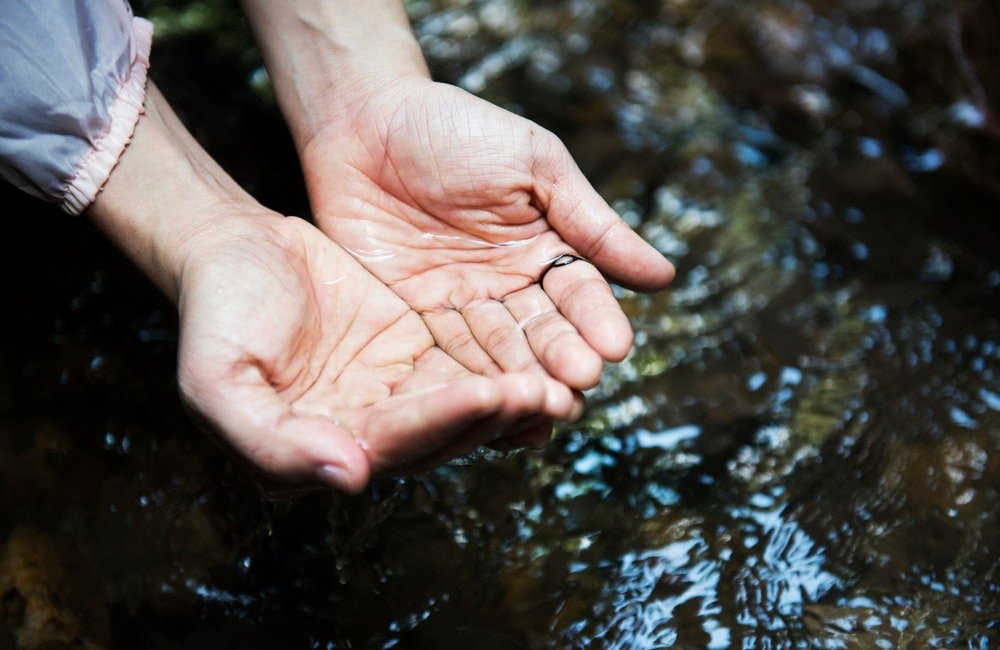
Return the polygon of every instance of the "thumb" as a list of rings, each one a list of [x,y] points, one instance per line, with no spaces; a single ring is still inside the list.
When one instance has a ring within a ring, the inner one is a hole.
[[[549,222],[568,244],[574,248],[604,274],[623,286],[640,291],[653,291],[664,289],[676,275],[673,265],[631,229],[597,192],[583,174],[562,142],[551,133],[534,126],[537,131],[534,139],[532,172],[534,177],[534,195]]]
[[[366,456],[351,434],[324,417],[298,415],[266,380],[257,365],[247,362],[242,367],[223,373],[195,369],[182,365],[179,380],[182,397],[201,424],[246,463],[268,488],[278,492],[299,486],[324,485],[355,494],[364,489],[370,477],[370,467]]]

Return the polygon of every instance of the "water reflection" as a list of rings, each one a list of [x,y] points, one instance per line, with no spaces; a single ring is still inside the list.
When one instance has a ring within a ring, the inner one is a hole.
[[[749,506],[730,509],[725,527],[734,534],[711,545],[698,534],[706,522],[689,522],[685,537],[657,549],[625,553],[608,579],[597,605],[585,618],[570,625],[562,637],[575,647],[656,648],[689,645],[694,647],[731,648],[737,638],[743,639],[742,647],[756,637],[764,644],[779,639],[786,642],[797,637],[789,632],[797,628],[803,605],[818,601],[831,590],[841,586],[839,579],[823,569],[824,551],[793,522],[785,519],[783,506],[776,506],[781,489],[773,496],[762,492],[751,497]],[[728,608],[732,603],[738,607],[735,617]]]
[[[675,288],[655,297],[619,292],[637,329],[637,350],[592,393],[589,413],[543,453],[485,458],[403,482],[385,482],[360,500],[318,494],[292,506],[266,504],[179,413],[172,386],[174,327],[169,309],[99,248],[90,256],[65,241],[46,307],[16,309],[24,317],[0,346],[5,391],[0,390],[4,533],[26,524],[73,544],[39,543],[53,568],[81,560],[100,579],[112,637],[122,647],[244,647],[710,648],[996,647],[1000,642],[1000,333],[998,329],[1000,157],[995,43],[1000,21],[990,3],[921,1],[699,2],[432,0],[407,3],[435,74],[539,121],[560,134],[614,207],[681,268]],[[161,83],[244,183],[274,205],[299,213],[304,199],[260,69],[229,3],[149,2],[167,37],[160,43]],[[185,88],[168,72],[187,69],[205,50],[216,56],[220,79],[244,79],[263,99],[224,86]],[[210,107],[237,95],[262,142],[248,144]],[[11,305],[30,305],[39,289],[10,287]],[[2,551],[8,567],[24,555],[21,532]]]

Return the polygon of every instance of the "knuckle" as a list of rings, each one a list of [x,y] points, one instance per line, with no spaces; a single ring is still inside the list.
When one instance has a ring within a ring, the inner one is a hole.
[[[444,349],[448,351],[454,351],[459,352],[468,349],[470,346],[477,347],[475,339],[470,331],[463,331],[452,335],[444,341]]]
[[[593,259],[599,257],[607,246],[619,222],[612,222],[605,227],[601,229],[590,238],[583,247],[588,257]]]
[[[603,283],[595,278],[579,278],[572,281],[566,288],[564,294],[568,303],[582,303],[593,296],[598,295],[603,291]]]
[[[544,368],[539,361],[532,356],[529,355],[522,359],[512,367],[512,371],[517,372],[526,372],[530,371],[543,373],[545,372]]]
[[[511,342],[511,331],[507,328],[501,327],[497,327],[488,331],[484,336],[483,343],[486,349],[492,353],[495,351],[500,352],[510,346]]]
[[[524,329],[532,334],[554,337],[565,331],[568,324],[562,315],[555,311],[550,311],[537,315]]]

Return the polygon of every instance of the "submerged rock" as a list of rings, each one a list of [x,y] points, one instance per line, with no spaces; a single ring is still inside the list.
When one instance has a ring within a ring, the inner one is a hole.
[[[13,532],[0,553],[0,625],[6,638],[0,640],[1,647],[23,650],[53,650],[68,649],[97,650],[110,647],[108,614],[100,584],[80,555],[67,542],[33,528],[21,527]]]

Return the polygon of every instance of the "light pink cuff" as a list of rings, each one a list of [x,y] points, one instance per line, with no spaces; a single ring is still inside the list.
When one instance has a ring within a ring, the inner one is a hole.
[[[144,109],[147,73],[153,30],[152,23],[142,18],[132,17],[132,25],[134,31],[132,65],[126,78],[122,81],[115,99],[108,109],[109,120],[106,130],[80,162],[63,196],[62,207],[69,214],[78,215],[91,204],[111,173],[132,137],[137,122]]]

